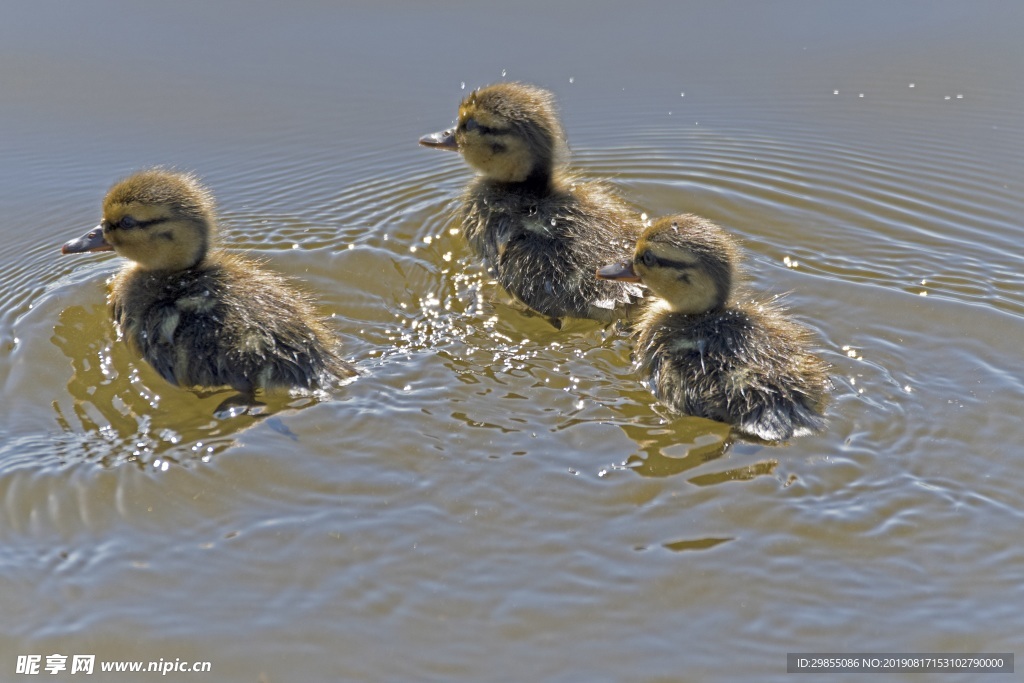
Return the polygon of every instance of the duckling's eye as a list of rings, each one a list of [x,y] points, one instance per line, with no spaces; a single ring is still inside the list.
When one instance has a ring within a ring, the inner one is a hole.
[[[123,216],[118,223],[118,227],[124,229],[131,229],[139,226],[139,222],[135,218],[131,216]]]
[[[640,256],[640,260],[644,265],[648,267],[652,267],[656,265],[658,261],[658,259],[652,251],[648,249]]]
[[[479,129],[481,128],[480,124],[473,118],[469,118],[464,122],[462,126],[464,131],[468,132]]]

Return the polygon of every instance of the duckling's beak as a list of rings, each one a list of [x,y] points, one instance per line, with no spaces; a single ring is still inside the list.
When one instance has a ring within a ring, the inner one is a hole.
[[[455,128],[433,133],[424,136],[419,139],[419,144],[428,147],[454,151],[458,151],[458,146],[455,136]]]
[[[62,246],[61,253],[66,254],[91,252],[106,251],[113,251],[114,247],[105,240],[102,227],[97,226],[81,237],[67,242]]]
[[[607,265],[598,269],[596,275],[598,279],[623,281],[630,282],[640,282],[641,280],[634,270],[632,261],[623,261],[613,264]]]

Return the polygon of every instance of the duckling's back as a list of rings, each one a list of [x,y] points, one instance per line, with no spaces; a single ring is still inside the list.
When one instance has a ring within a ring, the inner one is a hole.
[[[259,389],[289,388],[316,389],[355,375],[355,370],[340,357],[333,337],[317,316],[312,304],[279,276],[259,268],[257,264],[232,255],[216,254],[195,268],[173,273],[150,272],[130,268],[120,273],[113,283],[110,298],[113,315],[128,341],[166,380],[184,387],[232,387],[247,394]]]
[[[609,189],[598,183],[566,183],[564,188],[539,190],[528,186],[505,184],[477,178],[467,189],[462,202],[462,223],[466,239],[505,289],[532,309],[552,318],[575,317],[609,321],[622,316],[642,297],[642,290],[637,284],[596,280],[593,273],[604,263],[629,258],[642,228],[641,217]]]
[[[826,402],[830,385],[827,364],[807,350],[810,334],[804,327],[788,319],[768,303],[757,303],[692,316],[652,309],[641,322],[636,349],[638,365],[649,378],[652,390],[658,398],[682,413],[704,417],[733,424],[739,432],[768,441],[776,441],[822,431],[826,423],[821,411]]]

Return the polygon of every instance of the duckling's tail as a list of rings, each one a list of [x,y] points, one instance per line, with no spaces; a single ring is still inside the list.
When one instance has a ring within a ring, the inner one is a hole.
[[[820,413],[800,402],[795,402],[788,405],[775,405],[759,406],[743,417],[737,426],[738,431],[766,441],[782,441],[795,437],[805,436],[824,431],[827,421]]]

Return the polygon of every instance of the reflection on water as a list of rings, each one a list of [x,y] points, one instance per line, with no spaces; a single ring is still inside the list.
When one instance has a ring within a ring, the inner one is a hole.
[[[254,5],[242,13],[192,3],[140,10],[114,1],[57,13],[27,5],[2,26],[0,181],[5,243],[0,281],[0,578],[5,586],[1,667],[19,654],[93,652],[105,659],[212,659],[219,680],[497,680],[512,669],[524,680],[677,680],[778,680],[786,651],[1011,651],[1020,631],[1024,461],[1015,453],[1024,390],[1018,341],[1024,334],[1024,255],[1020,253],[1024,132],[1016,62],[1021,8],[936,1],[927,12],[870,2],[852,10],[787,2],[743,8],[697,3],[645,11],[569,4],[429,8]],[[774,446],[733,439],[724,425],[669,414],[632,373],[628,332],[582,320],[560,330],[514,305],[469,253],[452,209],[471,172],[458,159],[420,153],[416,136],[448,117],[467,88],[499,80],[502,71],[556,92],[577,167],[589,177],[606,179],[651,216],[688,211],[705,215],[741,238],[751,288],[781,294],[818,339],[835,384],[827,434]],[[117,338],[103,300],[114,259],[60,260],[58,246],[95,223],[103,191],[118,177],[156,163],[197,171],[220,197],[225,243],[302,282],[314,294],[364,376],[327,400],[275,398],[261,415],[213,416],[225,394],[201,395],[169,386]]]
[[[60,462],[72,462],[84,454],[85,460],[111,465],[130,462],[165,470],[171,465],[210,461],[211,456],[239,443],[234,436],[258,423],[298,440],[280,417],[328,398],[327,392],[258,394],[255,405],[230,391],[197,391],[178,389],[165,381],[118,337],[105,307],[101,304],[69,305],[58,296],[50,304],[62,305],[51,341],[69,359],[72,372],[65,388],[72,401],[69,407],[66,394],[52,401],[60,433],[46,450],[55,449]],[[50,285],[55,292],[93,300],[104,291],[96,271],[109,269],[111,261],[101,260],[101,268],[79,261],[82,274],[75,270]],[[297,237],[289,233],[310,233],[299,220],[282,220],[280,232],[289,248],[298,249]],[[246,237],[246,233],[229,234],[228,241],[235,236]],[[27,318],[32,304],[21,315]],[[263,226],[265,219],[252,221]]]
[[[677,541],[663,544],[663,547],[676,552],[680,552],[688,550],[703,550],[713,548],[721,544],[726,543],[736,539],[730,538],[704,538],[701,539]]]
[[[772,459],[745,466],[711,474],[707,474],[690,478],[689,482],[698,486],[706,486],[733,481],[746,481],[761,476],[774,474],[779,461]]]
[[[634,453],[622,465],[643,476],[667,476],[679,474],[721,457],[730,446],[730,428],[726,425],[701,418],[682,418],[671,421],[670,426],[658,429],[644,428],[638,425],[623,425],[623,429],[637,443],[645,457]]]
[[[296,409],[317,402],[313,397],[289,398],[285,396],[263,396],[259,409],[227,418],[218,417],[218,409],[232,392],[197,393],[174,387],[161,378],[143,360],[133,357],[126,344],[112,338],[114,329],[107,316],[106,307],[98,305],[93,307],[70,306],[61,312],[51,341],[69,357],[73,372],[67,384],[67,392],[72,400],[69,407],[66,400],[52,401],[57,424],[62,432],[52,442],[55,454],[64,462],[92,461],[109,467],[130,461],[141,466],[183,464],[195,461],[209,462],[211,456],[236,444],[235,434],[264,419],[284,434],[291,434],[274,414],[286,409]]]

